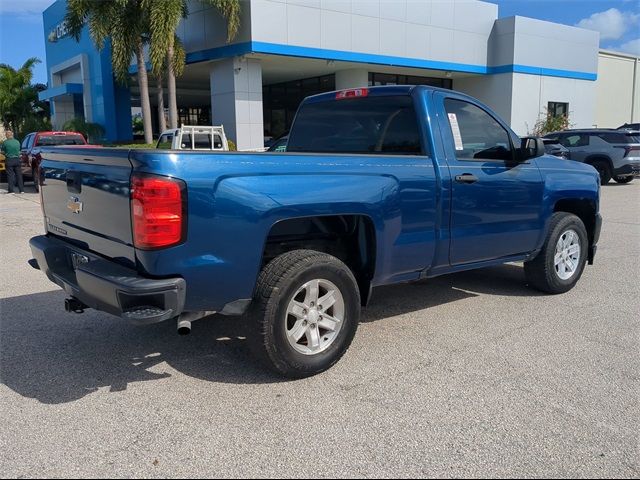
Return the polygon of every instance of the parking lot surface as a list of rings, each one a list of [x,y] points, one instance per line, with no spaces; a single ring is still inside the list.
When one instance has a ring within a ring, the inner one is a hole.
[[[173,322],[137,328],[117,318],[91,310],[81,315],[64,313],[64,293],[26,263],[30,256],[27,239],[44,231],[37,194],[0,195],[1,244],[0,323],[0,476],[227,477],[231,476],[346,477],[472,476],[477,477],[640,477],[640,179],[628,185],[613,184],[602,188],[603,230],[595,265],[587,268],[577,288],[562,296],[546,296],[526,287],[522,266],[515,264],[447,276],[423,282],[377,289],[349,352],[337,366],[320,376],[300,381],[285,381],[261,369],[248,353],[241,319],[217,316],[194,323],[191,336],[178,337]]]

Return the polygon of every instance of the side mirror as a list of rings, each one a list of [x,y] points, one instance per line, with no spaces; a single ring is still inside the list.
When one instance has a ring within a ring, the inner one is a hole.
[[[542,139],[538,137],[524,137],[521,141],[521,147],[519,150],[518,159],[521,161],[525,161],[529,159],[535,158],[545,155],[545,150],[544,143]]]

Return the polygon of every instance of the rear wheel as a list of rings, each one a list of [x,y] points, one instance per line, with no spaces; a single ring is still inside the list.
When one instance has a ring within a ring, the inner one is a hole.
[[[625,184],[629,183],[633,180],[633,176],[627,176],[623,177],[617,176],[618,177],[614,177],[614,179],[617,183],[621,184]]]
[[[250,314],[250,324],[252,329],[251,342],[255,353],[268,367],[287,377],[300,378],[311,376],[326,370],[335,364],[344,354],[350,345],[358,326],[360,311],[360,297],[357,283],[350,269],[338,259],[327,254],[308,250],[296,250],[279,256],[265,266],[259,277]]]
[[[564,293],[573,288],[582,275],[586,263],[589,246],[587,232],[581,219],[575,215],[564,212],[555,212],[551,219],[548,234],[542,249],[534,259],[524,264],[526,278],[530,285],[539,290],[553,294]]]
[[[592,165],[598,172],[600,176],[601,185],[606,185],[611,180],[612,176],[611,168],[608,163],[604,160],[597,160],[592,163]]]

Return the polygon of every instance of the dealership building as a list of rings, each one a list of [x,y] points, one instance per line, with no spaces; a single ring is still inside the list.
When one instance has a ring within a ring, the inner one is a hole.
[[[614,127],[639,118],[637,58],[600,51],[598,32],[522,17],[499,18],[497,4],[470,0],[243,0],[240,31],[230,44],[226,42],[227,32],[225,21],[214,9],[190,1],[188,17],[182,21],[178,31],[187,51],[185,74],[176,81],[180,124],[223,125],[240,150],[262,147],[265,136],[276,136],[288,130],[300,100],[309,95],[332,90],[377,85],[422,84],[457,90],[479,98],[503,117],[520,136],[529,133],[546,108],[554,114],[568,113],[574,127]],[[54,126],[59,127],[68,119],[79,116],[105,126],[107,141],[131,139],[131,110],[141,104],[133,65],[130,86],[121,86],[114,81],[108,47],[98,52],[85,29],[79,42],[69,36],[64,24],[65,0],[58,0],[43,12],[49,88],[40,95],[51,102]],[[150,79],[154,132],[157,136],[155,79]],[[614,84],[607,100],[598,92]],[[616,81],[616,71],[624,72],[625,81]],[[611,71],[602,76],[598,65]]]

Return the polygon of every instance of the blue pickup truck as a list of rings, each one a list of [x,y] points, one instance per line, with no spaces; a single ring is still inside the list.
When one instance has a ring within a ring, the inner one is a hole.
[[[369,302],[373,287],[416,280],[508,262],[523,262],[528,284],[553,295],[570,290],[593,261],[600,232],[599,177],[594,167],[546,155],[540,138],[520,138],[487,107],[467,95],[435,88],[402,86],[347,90],[308,97],[300,106],[284,153],[222,153],[178,151],[52,148],[44,152],[39,175],[46,235],[31,238],[32,264],[67,292],[66,309],[77,313],[92,307],[140,324],[175,320],[180,333],[189,333],[192,322],[216,312],[226,315],[245,315],[251,325],[253,350],[266,364],[287,377],[306,377],[326,370],[342,357],[355,335],[361,308]]]

